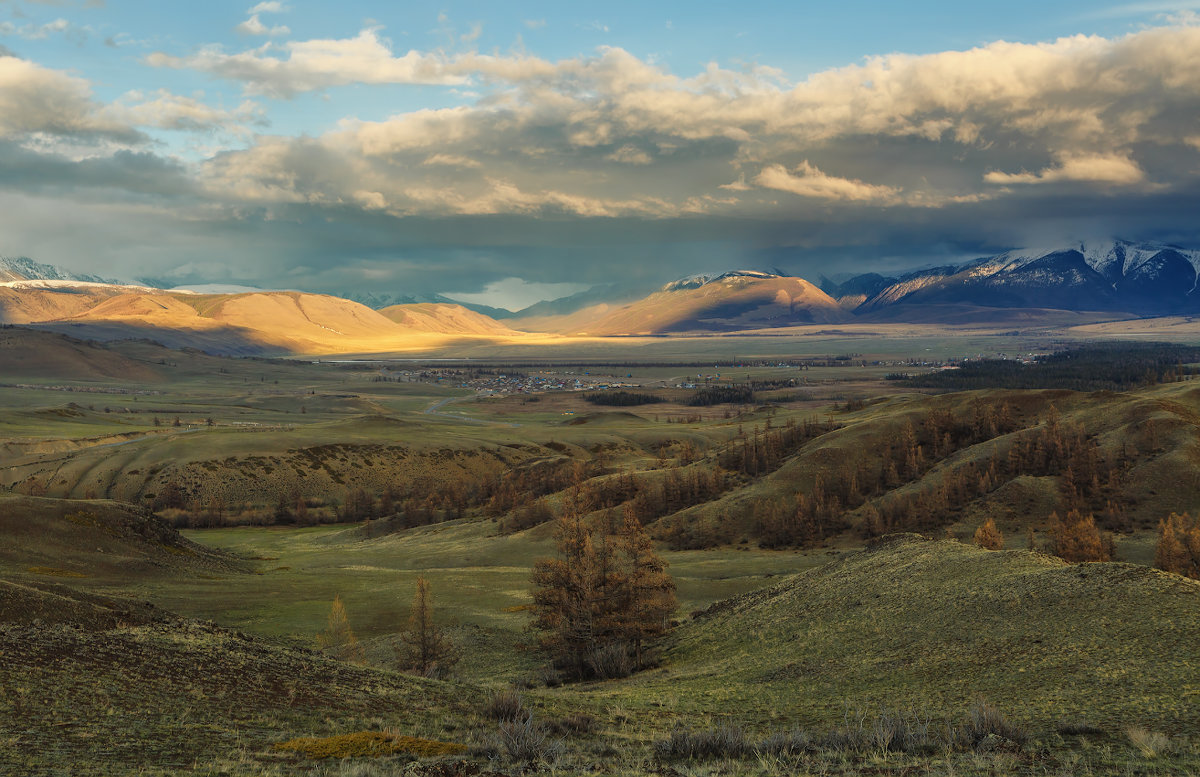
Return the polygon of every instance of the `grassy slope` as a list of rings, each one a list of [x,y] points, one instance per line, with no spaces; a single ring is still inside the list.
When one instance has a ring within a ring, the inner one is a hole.
[[[106,567],[101,553],[77,568],[89,576],[69,579],[25,573],[15,557],[2,572],[22,579],[1,584],[0,658],[0,710],[0,765],[27,774],[69,765],[74,774],[171,773],[193,768],[204,774],[309,773],[309,763],[271,752],[269,744],[288,738],[394,727],[406,734],[470,744],[487,743],[495,725],[478,716],[487,693],[475,686],[416,680],[389,672],[391,638],[402,624],[416,574],[431,579],[437,616],[465,651],[463,680],[494,688],[533,672],[537,656],[512,650],[525,635],[529,563],[550,550],[543,531],[495,538],[487,523],[456,522],[365,541],[356,528],[240,529],[188,533],[227,550],[258,557],[258,574],[190,568],[183,557],[130,578]],[[702,728],[714,719],[739,721],[759,732],[800,724],[817,731],[841,722],[846,706],[870,709],[911,705],[939,720],[956,720],[979,693],[1044,739],[1056,721],[1083,718],[1113,736],[1131,722],[1174,734],[1196,729],[1199,705],[1195,646],[1200,635],[1200,584],[1120,563],[1074,566],[1020,551],[996,552],[908,537],[824,564],[827,555],[728,550],[669,554],[685,611],[734,595],[681,626],[670,639],[660,667],[625,681],[527,691],[544,721],[581,708],[598,717],[597,733],[569,743],[566,774],[600,763],[613,774],[645,774],[649,744],[677,725]],[[339,592],[378,669],[339,665],[306,649]],[[699,767],[695,774],[764,774],[796,771],[753,762]],[[955,757],[957,774],[1004,773],[1016,763]],[[835,759],[810,768],[835,774],[858,774],[859,762]],[[930,773],[929,761],[877,758],[872,763]],[[1161,764],[1164,775],[1191,762],[1183,754]],[[192,617],[216,619],[223,627],[169,615],[175,607]],[[1128,746],[1113,739],[1121,758],[1092,761],[1110,765],[1128,757]],[[769,577],[799,571],[762,590]]]
[[[922,540],[914,535],[897,535],[872,548],[716,606],[675,633],[662,670],[605,690],[612,697],[642,704],[665,697],[676,714],[721,714],[759,725],[789,721],[813,727],[839,722],[847,706],[866,710],[909,705],[940,720],[960,715],[977,696],[983,696],[1023,723],[1047,731],[1056,721],[1085,719],[1112,732],[1133,723],[1180,734],[1200,727],[1200,583],[1127,563],[1068,565],[1056,559],[1023,551],[989,552],[955,542]]]
[[[247,571],[247,565],[232,557],[191,541],[140,509],[119,502],[51,499],[17,496],[0,496],[0,571],[10,576],[58,577],[66,579],[99,578],[132,581],[179,574],[227,574]]]
[[[729,515],[749,515],[748,507],[762,498],[790,501],[797,492],[810,492],[819,472],[837,472],[864,459],[879,467],[878,451],[890,440],[898,439],[904,426],[935,410],[947,410],[959,417],[969,417],[975,402],[1008,402],[1016,416],[1032,427],[1054,407],[1066,424],[1076,425],[1097,436],[1103,455],[1116,460],[1123,447],[1137,454],[1137,462],[1114,497],[1140,530],[1151,530],[1170,512],[1196,511],[1200,504],[1200,446],[1197,442],[1200,425],[1200,391],[1191,383],[1178,383],[1130,392],[1080,392],[1057,390],[999,390],[960,392],[937,396],[901,395],[870,403],[864,410],[829,414],[842,428],[813,440],[775,472],[712,501],[682,512],[686,521],[727,520]],[[1058,477],[1021,477],[966,505],[957,529],[969,535],[988,516],[992,516],[1015,543],[1023,543],[1026,527],[1044,528],[1052,510],[1063,510]],[[972,462],[985,462],[996,452],[1003,458],[1021,431],[960,450],[938,462],[921,477],[898,488],[895,493],[931,492],[939,487],[947,473]],[[749,533],[752,521],[743,519],[736,529]],[[851,524],[858,524],[860,514],[853,512],[848,515]]]
[[[0,687],[0,774],[175,774],[199,767],[200,773],[229,773],[213,766],[223,761],[246,762],[245,752],[258,753],[255,761],[295,761],[270,754],[270,744],[299,735],[320,735],[395,726],[411,734],[448,738],[460,727],[475,696],[465,688],[337,662],[311,652],[265,641],[203,623],[170,619],[158,622],[97,629],[69,625],[33,626],[0,623]],[[263,773],[251,764],[244,773]]]

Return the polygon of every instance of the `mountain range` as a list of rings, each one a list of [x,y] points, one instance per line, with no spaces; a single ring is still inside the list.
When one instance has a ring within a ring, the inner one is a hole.
[[[1009,251],[959,264],[922,269],[893,278],[870,272],[835,282],[822,278],[819,285],[777,270],[745,269],[680,278],[644,295],[631,285],[608,285],[504,315],[493,316],[437,295],[384,305],[407,296],[381,293],[354,300],[325,294],[216,287],[167,290],[65,271],[27,259],[0,259],[0,323],[32,325],[99,340],[144,337],[177,347],[191,346],[222,353],[361,353],[421,349],[458,337],[501,339],[555,336],[643,336],[716,333],[827,324],[899,322],[955,325],[1035,319],[1066,310],[1096,320],[1200,313],[1200,251],[1159,243],[1113,240]]]
[[[1159,243],[1135,243],[1119,240],[1086,242],[1064,247],[1015,250],[961,264],[927,269],[892,278],[871,274],[856,276],[840,284],[824,282],[822,288],[836,298],[843,307],[862,315],[898,305],[971,305],[994,308],[1043,308],[1082,311],[1124,312],[1148,317],[1200,311],[1200,293],[1197,289],[1200,252]]]

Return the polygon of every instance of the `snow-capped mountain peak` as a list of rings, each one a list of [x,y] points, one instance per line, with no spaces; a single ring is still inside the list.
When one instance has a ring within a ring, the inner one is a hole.
[[[15,281],[70,281],[114,285],[131,285],[120,281],[88,274],[71,272],[51,265],[36,262],[26,257],[0,257],[0,281],[8,282]]]
[[[668,292],[699,288],[709,284],[740,278],[748,278],[767,279],[788,276],[780,270],[763,271],[763,270],[739,269],[714,274],[698,274],[675,280],[663,286],[659,291]]]

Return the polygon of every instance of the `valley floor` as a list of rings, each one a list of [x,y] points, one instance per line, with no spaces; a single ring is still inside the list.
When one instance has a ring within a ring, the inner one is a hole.
[[[913,386],[899,374],[970,353],[1027,353],[1056,345],[1046,333],[938,338],[932,330],[890,340],[885,332],[844,339],[834,333],[645,343],[646,362],[485,364],[358,361],[334,364],[219,358],[137,342],[98,347],[39,333],[0,342],[20,352],[0,392],[0,775],[259,775],[340,777],[552,774],[663,775],[1200,775],[1200,582],[1152,569],[1158,520],[1200,507],[1200,392],[1183,372],[1115,387],[991,386],[969,391]],[[531,645],[531,567],[555,551],[551,516],[585,500],[594,523],[616,510],[641,510],[678,587],[678,610],[650,668],[624,679],[566,684]],[[419,576],[429,581],[435,616],[462,655],[452,674],[437,680],[397,672],[396,650]],[[1115,535],[1117,562],[1068,564],[1043,552],[1054,526],[1050,513],[1083,507]],[[618,384],[659,401],[627,406],[591,404],[584,391],[525,392],[506,381]],[[316,650],[336,599],[365,651],[361,665]],[[754,403],[691,404],[701,390],[753,385]],[[989,517],[1005,532],[1004,550],[974,548],[971,535]],[[755,355],[729,356],[732,341]],[[592,354],[618,354],[611,342]]]

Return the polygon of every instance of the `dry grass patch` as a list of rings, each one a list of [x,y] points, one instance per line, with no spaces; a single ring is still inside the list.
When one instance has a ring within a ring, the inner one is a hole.
[[[354,733],[318,738],[298,738],[275,744],[274,750],[295,752],[312,759],[364,757],[378,757],[400,754],[406,754],[422,757],[462,754],[468,749],[464,745],[402,735],[389,731],[379,732],[364,731]]]
[[[1171,751],[1171,740],[1164,734],[1151,731],[1141,726],[1130,726],[1125,731],[1127,737],[1136,750],[1147,760],[1154,760]]]

